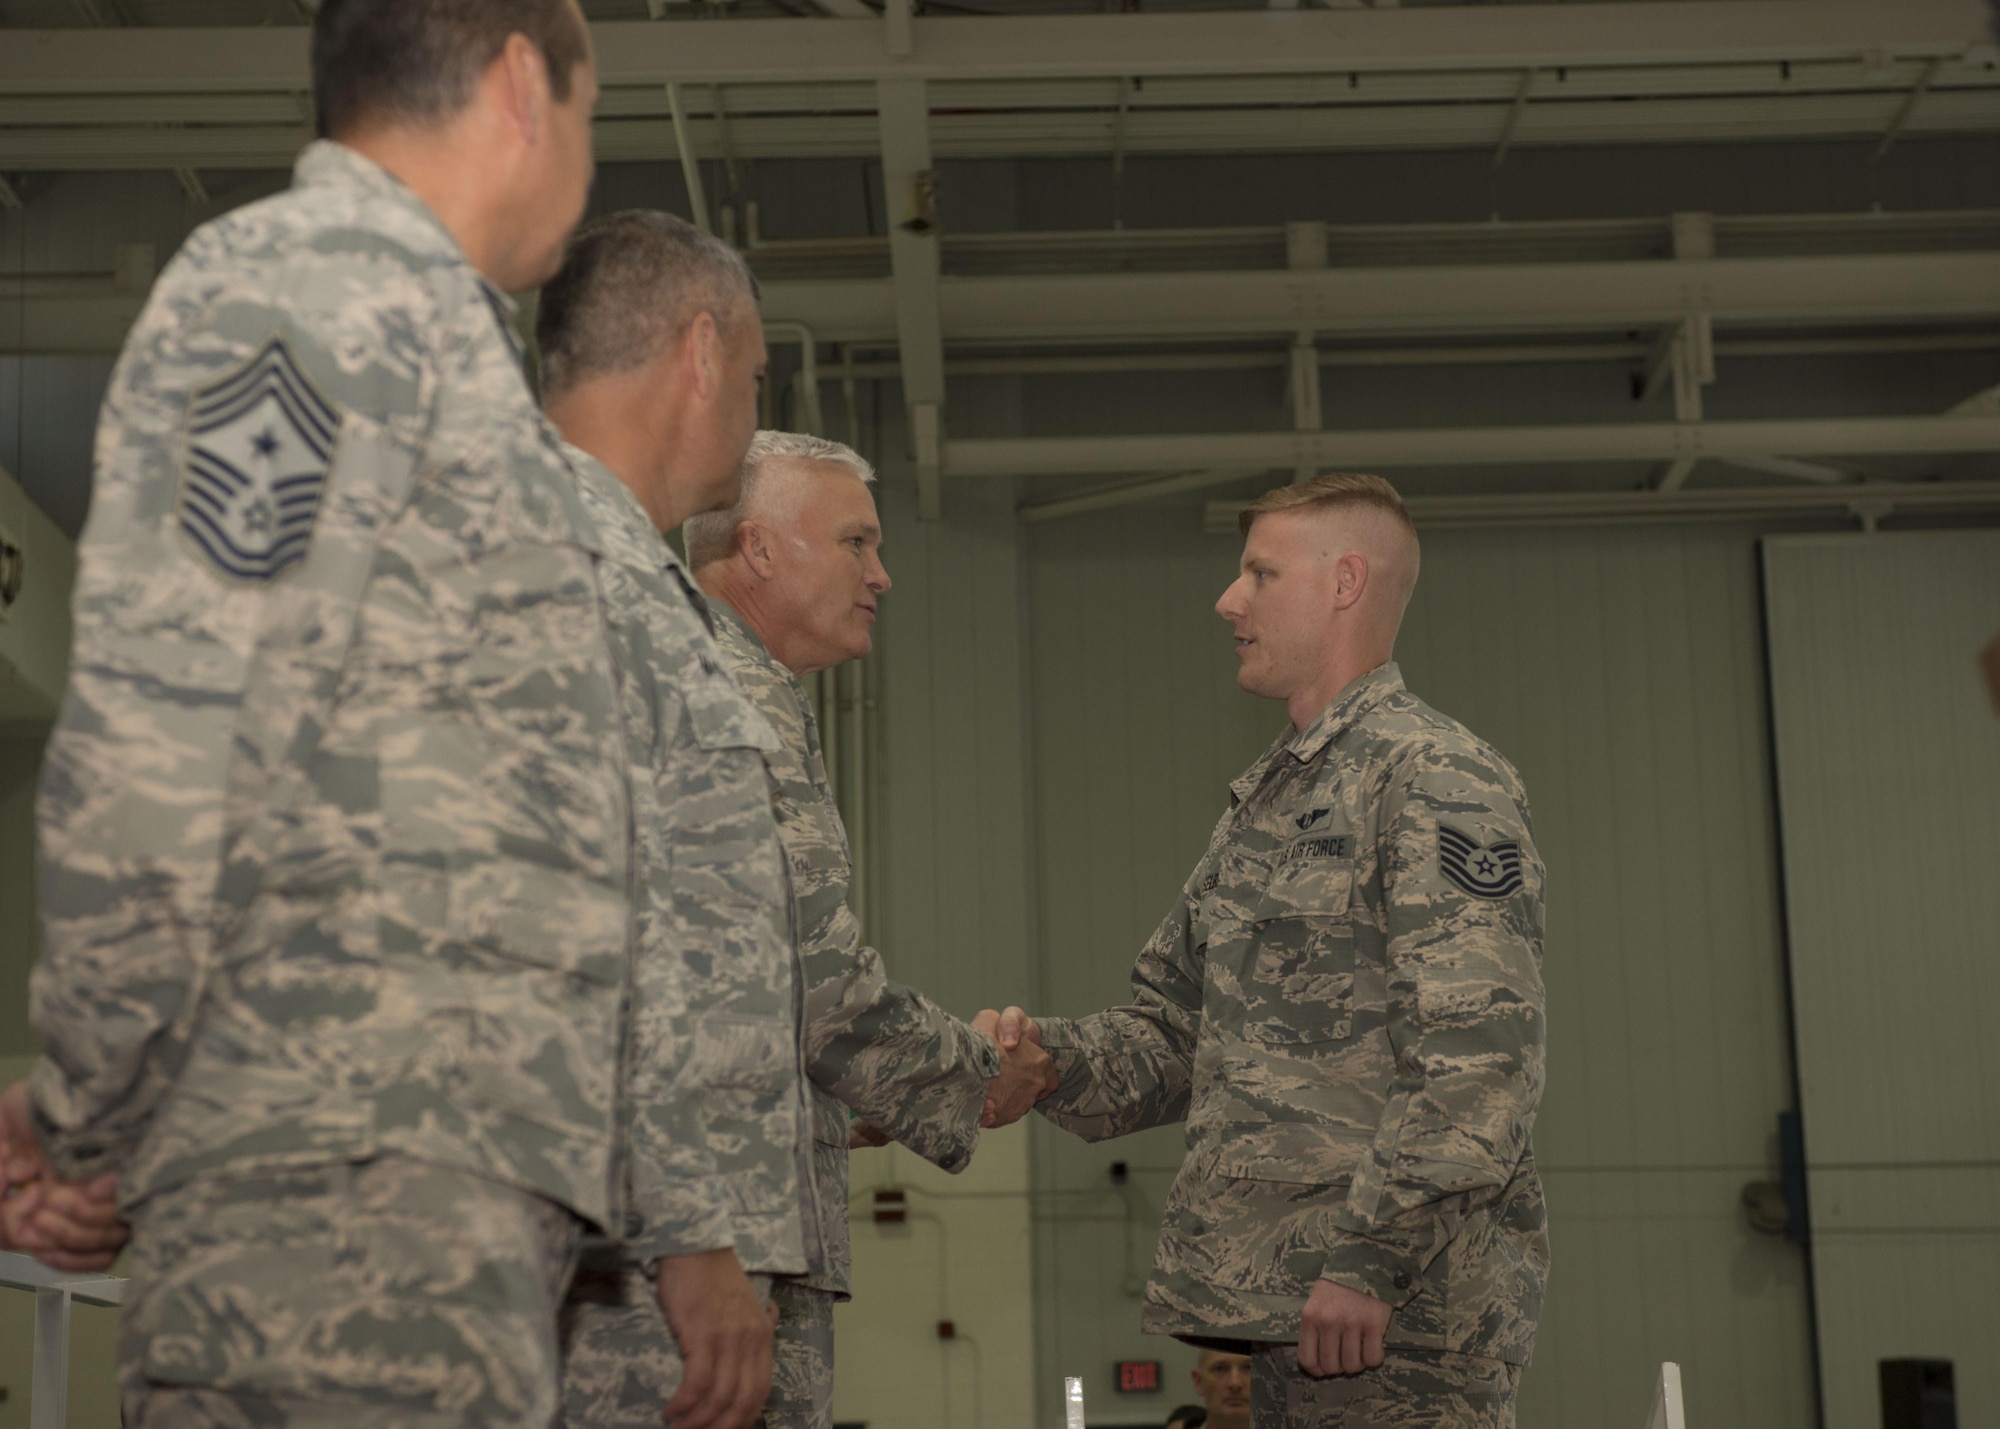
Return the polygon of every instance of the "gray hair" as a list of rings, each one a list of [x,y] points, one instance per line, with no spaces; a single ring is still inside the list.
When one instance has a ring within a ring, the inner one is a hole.
[[[629,371],[653,360],[704,311],[725,323],[744,297],[756,304],[761,290],[741,255],[719,240],[674,215],[658,211],[632,210],[607,216],[584,227],[573,239],[560,271],[542,290],[536,324],[544,392],[554,397],[595,375]]]
[[[767,465],[780,460],[833,463],[844,467],[866,484],[876,481],[871,463],[845,444],[812,435],[765,430],[755,433],[741,465],[739,494],[735,504],[726,510],[696,514],[684,524],[683,533],[689,567],[697,568],[732,555],[736,530],[749,514]]]

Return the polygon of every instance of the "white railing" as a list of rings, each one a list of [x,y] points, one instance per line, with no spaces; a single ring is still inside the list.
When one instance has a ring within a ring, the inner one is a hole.
[[[117,1277],[60,1272],[19,1253],[0,1252],[0,1287],[34,1292],[37,1301],[29,1429],[66,1429],[69,1374],[70,1314],[72,1303],[114,1307],[122,1305],[127,1281]]]
[[[1646,1422],[1646,1429],[1685,1429],[1685,1424],[1680,1366],[1673,1362],[1662,1363],[1650,1413]]]

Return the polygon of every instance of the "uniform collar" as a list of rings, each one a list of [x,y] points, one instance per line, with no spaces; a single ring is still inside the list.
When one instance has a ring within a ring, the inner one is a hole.
[[[745,647],[752,652],[758,661],[798,691],[810,718],[810,701],[805,698],[803,680],[789,668],[776,659],[753,626],[722,597],[710,595],[709,600],[719,623],[728,625],[740,633]]]
[[[719,624],[728,626],[740,635],[747,646],[756,653],[761,660],[772,665],[776,663],[756,631],[742,615],[720,596],[707,596]]]
[[[668,541],[655,527],[651,518],[630,488],[600,460],[572,443],[563,441],[563,452],[577,472],[580,483],[590,485],[602,499],[620,508],[627,518],[627,524],[651,533],[653,539],[644,546],[644,553],[658,573],[669,577],[680,585],[692,606],[712,635],[716,623],[711,601],[695,583]]]
[[[1283,755],[1289,755],[1298,765],[1311,762],[1333,741],[1391,695],[1405,689],[1398,665],[1391,660],[1351,682],[1303,731],[1281,736],[1249,770],[1230,785],[1238,802],[1248,799]]]
[[[325,139],[309,144],[300,154],[294,166],[294,183],[297,188],[343,188],[356,191],[372,202],[389,206],[402,222],[389,221],[398,241],[425,256],[448,259],[471,267],[457,239],[422,199],[386,169],[349,146]],[[514,300],[474,270],[486,297],[509,334],[518,309]]]
[[[1399,667],[1391,660],[1350,682],[1314,721],[1287,743],[1288,751],[1301,763],[1311,761],[1334,739],[1351,727],[1389,696],[1402,690],[1404,686]]]

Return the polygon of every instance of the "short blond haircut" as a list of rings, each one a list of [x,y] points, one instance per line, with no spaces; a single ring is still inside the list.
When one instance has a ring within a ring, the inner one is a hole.
[[[1298,483],[1272,489],[1248,504],[1239,515],[1240,531],[1247,536],[1257,516],[1277,512],[1301,510],[1334,510],[1357,507],[1372,507],[1389,513],[1415,539],[1416,530],[1398,491],[1381,476],[1356,473],[1328,473]]]

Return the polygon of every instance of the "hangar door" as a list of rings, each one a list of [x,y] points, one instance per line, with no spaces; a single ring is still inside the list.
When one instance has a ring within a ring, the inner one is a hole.
[[[1804,1119],[1825,1429],[1878,1429],[1877,1363],[1886,1357],[1953,1360],[1961,1426],[2000,1424],[2000,1004],[2000,724],[1976,668],[1976,652],[2000,630],[2000,530],[1769,539],[1764,544],[1766,609],[1801,1109]]]

